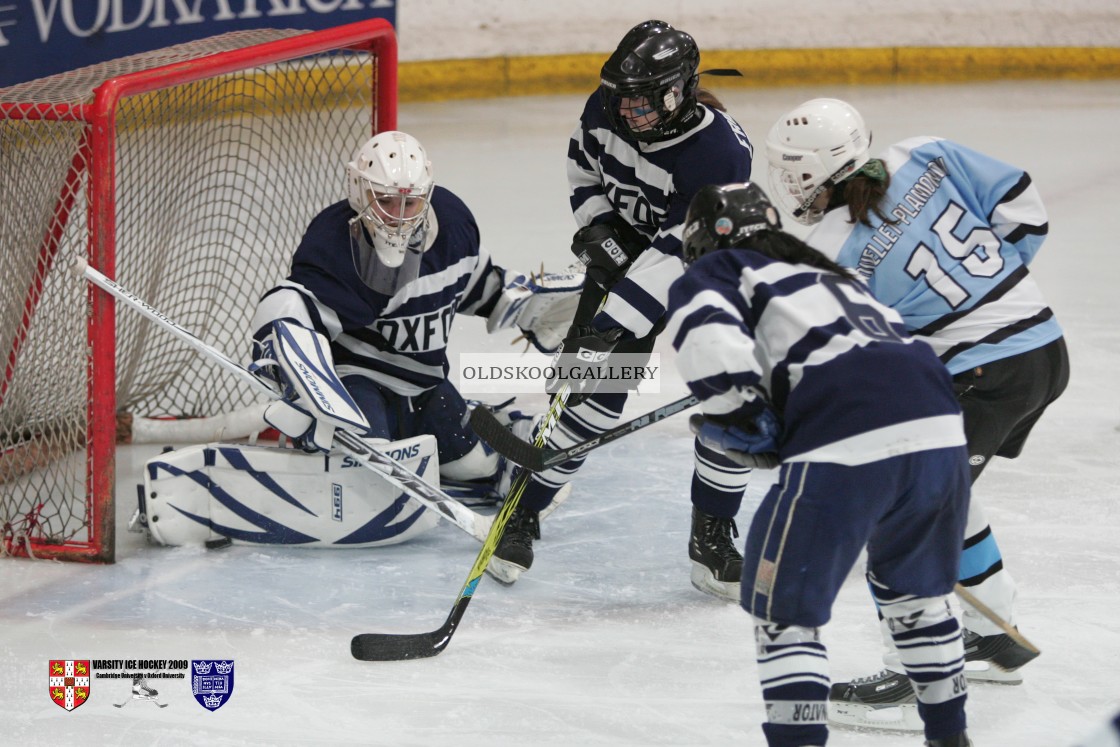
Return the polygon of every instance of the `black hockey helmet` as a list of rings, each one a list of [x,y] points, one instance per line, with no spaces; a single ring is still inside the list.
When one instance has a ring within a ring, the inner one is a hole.
[[[709,185],[702,188],[692,198],[687,212],[683,230],[683,255],[686,262],[691,263],[710,251],[743,245],[746,237],[761,230],[782,228],[778,212],[762,189],[752,182],[721,185]]]
[[[699,51],[692,37],[662,21],[650,19],[629,30],[601,69],[600,93],[606,114],[616,133],[640,141],[656,141],[675,136],[685,130],[684,126],[696,110],[696,91],[698,80]],[[633,99],[645,99],[645,104],[637,106]],[[623,110],[624,98],[628,106]]]

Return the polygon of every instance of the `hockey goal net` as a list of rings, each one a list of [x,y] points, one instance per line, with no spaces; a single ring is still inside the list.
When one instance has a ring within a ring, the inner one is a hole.
[[[103,63],[0,90],[0,345],[5,354],[0,394],[0,553],[112,563],[115,549],[115,451],[132,415],[196,417],[236,411],[254,403],[254,394],[235,379],[128,310],[115,313],[113,300],[72,272],[75,258],[82,258],[230,357],[248,364],[249,319],[261,294],[286,275],[291,254],[315,212],[345,196],[344,162],[366,137],[396,127],[397,47],[391,25],[379,19],[316,32],[292,30],[239,31]]]

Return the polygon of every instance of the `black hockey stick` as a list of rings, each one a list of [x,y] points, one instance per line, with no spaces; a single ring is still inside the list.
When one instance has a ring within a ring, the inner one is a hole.
[[[447,618],[439,628],[431,632],[411,634],[365,633],[354,636],[351,643],[351,652],[354,658],[365,661],[396,661],[431,657],[440,653],[448,644],[464,615],[478,584],[495,552],[506,527],[533,474],[528,470],[522,470],[515,480],[501,510],[495,518],[464,584]],[[542,445],[562,412],[570,389],[566,384],[561,391],[554,395],[540,428],[537,443]]]
[[[608,430],[593,438],[564,449],[545,448],[539,443],[531,444],[518,438],[494,416],[488,408],[474,408],[469,422],[477,434],[496,451],[512,461],[534,472],[540,472],[648,426],[699,403],[699,398],[690,395],[656,409],[649,413]]]

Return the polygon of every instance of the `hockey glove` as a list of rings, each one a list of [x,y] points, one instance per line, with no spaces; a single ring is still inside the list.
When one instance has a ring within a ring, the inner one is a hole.
[[[547,380],[546,391],[551,394],[556,393],[565,383],[570,385],[570,393],[567,400],[569,406],[577,405],[592,395],[598,386],[598,372],[606,367],[611,353],[623,333],[622,329],[618,328],[602,332],[586,325],[573,325],[555,356],[550,370],[553,375]]]
[[[249,368],[261,378],[278,384],[282,398],[271,403],[264,412],[264,420],[292,439],[295,444],[307,451],[330,451],[335,428],[340,427],[362,435],[369,432],[369,423],[335,372],[328,342],[322,334],[290,322],[279,320],[272,323],[272,331],[260,344],[260,357]]]
[[[606,291],[623,276],[630,265],[650,244],[638,231],[620,218],[611,221],[583,227],[574,234],[571,250],[586,267],[586,276]]]
[[[731,424],[728,418],[714,418],[701,414],[691,415],[689,422],[690,428],[704,446],[722,453],[730,460],[742,466],[772,470],[780,464],[777,441],[781,432],[781,424],[775,412],[768,407],[749,418],[734,418],[740,424]]]
[[[573,320],[586,276],[581,272],[545,273],[542,268],[541,274],[526,276],[514,271],[502,271],[505,285],[492,311],[487,318],[487,331],[491,332],[516,326],[541,353],[555,353]]]

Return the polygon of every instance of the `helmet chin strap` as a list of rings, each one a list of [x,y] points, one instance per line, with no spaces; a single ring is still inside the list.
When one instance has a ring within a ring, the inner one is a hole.
[[[626,133],[632,139],[639,142],[658,143],[678,137],[694,128],[700,122],[700,109],[694,98],[691,109],[681,114],[674,124],[666,128],[657,130],[655,137],[642,137],[632,131]]]
[[[855,162],[854,159],[848,161],[815,189],[808,196],[793,213],[793,217],[798,218],[812,211],[812,206],[821,195],[827,190],[832,188],[838,184],[843,178],[838,179],[836,175],[844,174],[851,169]]]

